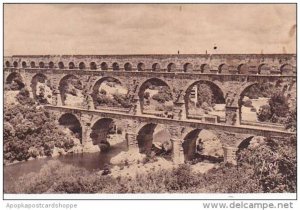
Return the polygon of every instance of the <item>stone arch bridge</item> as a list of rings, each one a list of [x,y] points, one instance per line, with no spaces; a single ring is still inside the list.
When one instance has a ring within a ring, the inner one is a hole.
[[[43,78],[51,90],[51,98],[45,106],[47,109],[51,110],[59,116],[65,113],[73,114],[79,122],[82,130],[82,143],[88,145],[92,142],[90,136],[93,125],[101,119],[106,118],[123,122],[128,147],[138,148],[137,136],[141,128],[150,123],[164,125],[169,132],[172,140],[174,162],[179,163],[184,161],[182,143],[186,135],[196,129],[200,130],[204,129],[213,131],[220,137],[224,150],[224,159],[231,162],[235,162],[235,153],[239,145],[246,139],[252,136],[260,136],[276,138],[282,138],[293,134],[276,127],[258,124],[250,125],[241,124],[241,98],[247,89],[256,84],[269,82],[274,83],[284,83],[286,92],[296,87],[296,54],[265,54],[231,55],[224,55],[111,55],[87,56],[79,55],[71,56],[67,55],[59,56],[42,55],[38,56],[13,56],[4,58],[4,78],[5,84],[11,83],[14,77],[18,77],[29,90],[32,97],[37,98],[36,77]],[[225,114],[224,118],[208,115],[200,119],[193,118],[188,115],[187,96],[190,92],[193,85],[200,81],[209,84],[217,88],[225,103]],[[92,96],[94,90],[98,88],[100,84],[109,78],[117,81],[128,90],[127,96],[131,105],[125,108],[96,109]],[[169,116],[153,115],[144,112],[143,107],[145,86],[152,81],[161,82],[169,88],[174,108]],[[63,83],[69,78],[77,78],[81,87],[83,99],[79,106],[69,106],[64,103]]]

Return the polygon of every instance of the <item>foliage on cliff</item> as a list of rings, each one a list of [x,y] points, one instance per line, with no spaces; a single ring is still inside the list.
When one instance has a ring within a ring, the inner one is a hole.
[[[261,106],[257,114],[257,116],[258,120],[263,122],[268,121],[275,123],[279,122],[280,123],[284,123],[286,120],[289,114],[289,110],[290,110],[287,97],[282,93],[282,92],[278,91],[272,94],[268,104]]]
[[[27,160],[31,157],[44,156],[51,156],[54,147],[62,148],[66,150],[71,148],[74,144],[73,140],[65,134],[55,121],[55,117],[49,112],[40,106],[36,106],[34,100],[29,97],[29,92],[23,88],[17,96],[18,104],[16,105],[4,106],[4,161],[9,162]]]

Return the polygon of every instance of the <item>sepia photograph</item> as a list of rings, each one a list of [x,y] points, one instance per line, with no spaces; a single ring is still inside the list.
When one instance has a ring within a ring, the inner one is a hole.
[[[158,4],[115,4],[3,3],[3,198],[16,199],[21,195],[35,199],[46,194],[54,198],[63,194],[65,199],[69,195],[85,198],[131,198],[169,198],[184,199],[185,195],[195,199],[233,194],[258,199],[276,195],[280,198],[296,198],[297,186],[297,81],[296,67],[297,61],[297,7],[297,3],[239,4],[230,3],[214,4],[186,4],[182,3]]]

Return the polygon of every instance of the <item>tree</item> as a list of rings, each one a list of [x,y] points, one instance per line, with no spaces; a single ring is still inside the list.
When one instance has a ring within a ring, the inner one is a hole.
[[[271,107],[270,106],[266,104],[267,105],[262,105],[259,109],[258,114],[257,112],[257,117],[259,121],[264,122],[270,119],[272,115],[271,111]]]
[[[275,92],[271,97],[269,101],[269,103],[272,115],[275,114],[279,117],[286,117],[289,111],[289,107],[287,98],[285,97],[283,93],[278,91],[279,92]]]
[[[200,107],[201,107],[204,102],[205,102],[210,106],[212,105],[213,93],[209,85],[205,84],[200,84],[202,83],[198,84],[197,85],[198,92],[197,96],[198,100],[197,101],[197,106]]]

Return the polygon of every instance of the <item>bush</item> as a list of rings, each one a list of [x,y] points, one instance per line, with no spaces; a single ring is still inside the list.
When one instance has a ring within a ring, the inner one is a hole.
[[[259,121],[263,122],[267,121],[271,118],[272,114],[271,111],[271,107],[268,105],[265,105],[261,106],[257,114],[257,117]]]
[[[253,108],[252,103],[252,101],[249,99],[243,102],[243,106],[251,108],[252,106]]]
[[[145,99],[149,99],[150,95],[150,93],[148,92],[144,92],[144,97]]]
[[[29,159],[31,157],[35,158],[39,155],[52,156],[54,145],[67,150],[73,147],[74,143],[72,138],[67,136],[57,125],[54,115],[42,108],[34,106],[33,99],[29,98],[29,91],[23,88],[17,96],[17,99],[22,103],[17,105],[8,107],[4,107],[4,120],[5,124],[4,129],[4,152],[5,162],[12,162],[16,160],[20,161]]]
[[[271,113],[274,114],[279,117],[286,117],[289,111],[289,107],[287,98],[286,98],[282,92],[277,92],[273,94],[269,101],[269,104],[271,109]]]

